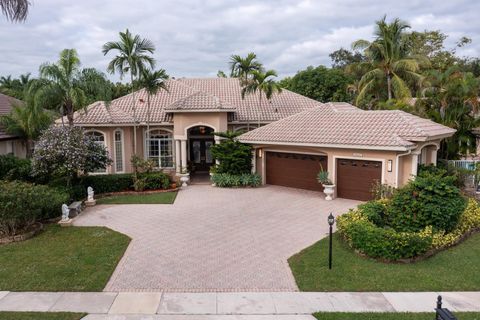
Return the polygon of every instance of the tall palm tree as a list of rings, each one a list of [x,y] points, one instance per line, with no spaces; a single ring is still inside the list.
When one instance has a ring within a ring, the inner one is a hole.
[[[251,72],[252,78],[247,80],[244,85],[242,89],[242,99],[246,95],[258,93],[259,99],[259,105],[260,111],[262,108],[262,96],[265,95],[265,98],[269,101],[272,97],[274,93],[281,93],[282,91],[281,85],[272,78],[277,77],[277,73],[273,70],[269,70],[265,72],[255,70]],[[258,117],[258,127],[260,127],[260,117]]]
[[[250,52],[246,57],[242,57],[238,55],[232,55],[229,62],[231,71],[229,76],[238,78],[242,81],[246,81],[253,71],[261,71],[263,67],[261,63],[257,59],[256,53]]]
[[[53,114],[43,109],[37,104],[35,104],[33,92],[27,89],[25,96],[24,104],[19,104],[13,105],[10,114],[1,116],[0,121],[7,133],[21,137],[23,139],[26,146],[27,153],[27,157],[32,157],[33,141],[39,137],[40,133],[50,125],[53,119]]]
[[[4,16],[6,16],[7,20],[10,20],[14,22],[18,22],[25,21],[28,14],[29,8],[31,4],[29,0],[0,0],[0,8]]]
[[[139,86],[145,88],[147,95],[147,133],[149,129],[150,117],[150,110],[151,108],[150,103],[150,99],[152,95],[156,95],[161,89],[168,91],[166,80],[168,79],[168,75],[164,69],[160,69],[156,71],[151,71],[148,69],[143,69],[140,74],[140,77],[138,83]]]
[[[81,108],[86,108],[87,98],[84,90],[85,86],[94,87],[100,90],[105,84],[105,78],[103,74],[93,69],[89,69],[91,73],[95,73],[97,75],[86,80],[81,80],[82,71],[80,68],[80,60],[75,49],[65,49],[60,52],[58,63],[45,63],[41,65],[39,71],[40,79],[32,84],[34,90],[36,90],[35,98],[37,103],[42,107],[46,109],[55,109],[61,113],[63,122],[63,116],[67,117],[69,125],[73,127],[73,116],[75,111]]]
[[[355,41],[352,45],[354,50],[363,50],[372,68],[361,77],[359,84],[359,93],[357,97],[357,104],[361,103],[372,91],[376,87],[378,83],[386,83],[387,99],[395,98],[399,99],[411,97],[411,92],[408,83],[420,83],[423,78],[418,72],[422,63],[427,63],[426,58],[415,56],[410,56],[408,50],[408,45],[405,30],[411,27],[407,23],[397,18],[390,23],[386,23],[386,15],[383,19],[376,22],[376,28],[374,33],[377,38],[373,41],[361,40]]]
[[[125,32],[119,32],[120,41],[108,42],[104,45],[102,51],[105,56],[111,51],[116,51],[117,55],[111,60],[107,68],[110,73],[118,72],[122,79],[127,72],[130,76],[130,83],[132,86],[132,102],[134,125],[134,139],[133,146],[135,156],[137,152],[137,146],[136,135],[137,125],[135,99],[135,94],[133,86],[134,80],[148,64],[153,69],[155,65],[155,59],[148,54],[153,54],[155,50],[154,44],[149,39],[143,39],[138,35],[133,36],[127,28]]]

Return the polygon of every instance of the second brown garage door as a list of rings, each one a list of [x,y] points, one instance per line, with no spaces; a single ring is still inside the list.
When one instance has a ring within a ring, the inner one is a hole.
[[[304,189],[318,191],[323,191],[323,187],[318,183],[316,178],[318,173],[320,170],[320,163],[326,171],[327,169],[327,157],[325,156],[302,154],[289,153],[271,152],[266,152],[266,183],[269,184]]]
[[[352,160],[347,159],[337,159],[336,163],[337,175],[337,179],[336,183],[337,187],[337,196],[341,198],[360,200],[364,201],[372,199],[372,188],[375,182],[381,180],[382,168],[382,163],[378,161]]]

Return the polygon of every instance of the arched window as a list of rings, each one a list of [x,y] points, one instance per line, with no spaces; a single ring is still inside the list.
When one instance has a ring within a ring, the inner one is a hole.
[[[85,136],[89,137],[92,140],[104,147],[106,147],[106,145],[105,140],[106,142],[105,136],[102,132],[96,131],[87,131],[86,133],[85,131]],[[106,172],[106,168],[102,169],[98,169],[91,173],[104,173]]]
[[[123,134],[122,130],[118,129],[114,131],[114,144],[115,164],[115,171],[118,172],[122,172],[124,171],[123,150]]]
[[[173,168],[173,142],[172,135],[170,132],[163,130],[152,130],[147,132],[146,141],[146,152],[147,158],[152,160],[156,163],[159,168]]]

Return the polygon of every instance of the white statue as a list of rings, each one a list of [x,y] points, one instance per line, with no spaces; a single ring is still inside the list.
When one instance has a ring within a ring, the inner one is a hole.
[[[69,219],[69,215],[70,211],[67,205],[65,204],[63,204],[62,207],[62,219],[60,220],[64,221],[68,221]]]
[[[87,196],[88,194],[87,201],[89,202],[93,202],[94,200],[94,192],[93,188],[89,186],[87,189]]]

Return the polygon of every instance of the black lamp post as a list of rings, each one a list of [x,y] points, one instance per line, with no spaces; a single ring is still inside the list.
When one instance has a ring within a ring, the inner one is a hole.
[[[329,269],[332,269],[332,228],[335,221],[335,219],[332,213],[330,213],[329,217],[328,215],[329,233]]]

